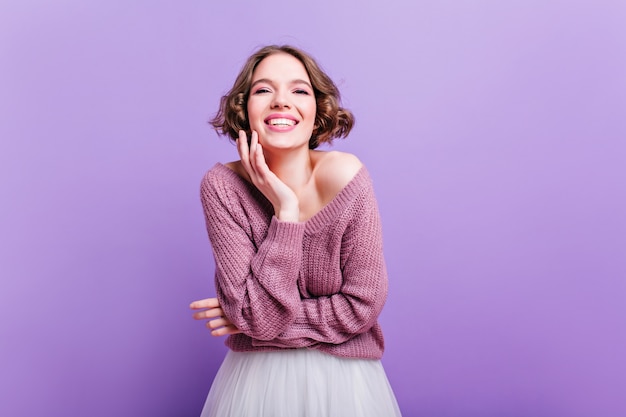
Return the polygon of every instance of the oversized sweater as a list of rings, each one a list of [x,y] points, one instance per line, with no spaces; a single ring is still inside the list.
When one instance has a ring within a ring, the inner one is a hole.
[[[351,181],[325,206],[305,222],[285,222],[275,217],[272,205],[256,187],[219,162],[206,173],[201,183],[201,195],[208,232],[216,263],[215,280],[217,296],[225,316],[243,333],[229,336],[225,344],[234,351],[263,351],[290,348],[311,348],[342,357],[380,359],[383,353],[384,341],[378,318],[387,296],[387,274],[383,256],[381,223],[371,180],[366,168],[362,167]]]

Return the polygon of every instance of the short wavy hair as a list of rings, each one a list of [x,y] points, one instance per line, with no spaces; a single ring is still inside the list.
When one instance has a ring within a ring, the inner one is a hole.
[[[251,133],[248,119],[247,106],[254,71],[260,62],[268,56],[278,53],[286,53],[298,59],[304,66],[310,79],[316,101],[316,114],[313,131],[309,143],[309,148],[314,149],[323,143],[330,143],[336,138],[346,138],[355,123],[354,114],[341,106],[340,92],[335,84],[310,55],[295,47],[287,45],[269,45],[262,48],[248,58],[230,91],[221,98],[218,112],[210,122],[218,134],[229,137],[233,142],[238,138],[240,129],[246,131],[249,137]]]

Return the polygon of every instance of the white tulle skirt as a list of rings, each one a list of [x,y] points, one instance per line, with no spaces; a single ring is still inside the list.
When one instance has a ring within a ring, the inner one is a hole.
[[[314,350],[299,349],[267,352],[237,352],[229,351],[215,378],[200,417],[391,417],[402,416],[380,360],[340,358]]]

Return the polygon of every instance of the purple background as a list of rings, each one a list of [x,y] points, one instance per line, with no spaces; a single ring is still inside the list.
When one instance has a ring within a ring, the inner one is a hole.
[[[188,302],[213,294],[213,264],[198,195],[200,176],[216,162],[236,159],[235,149],[206,124],[246,57],[260,44],[291,43],[310,51],[341,87],[345,103],[358,117],[352,136],[335,148],[359,154],[374,178],[383,219],[391,289],[382,320],[388,342],[383,362],[405,416],[450,417],[614,417],[626,415],[626,5],[624,1],[327,1],[307,2],[199,1],[12,1],[0,4],[0,416],[197,416],[226,348],[190,317]]]

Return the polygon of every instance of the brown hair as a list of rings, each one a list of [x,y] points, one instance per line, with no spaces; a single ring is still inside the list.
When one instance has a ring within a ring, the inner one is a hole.
[[[316,101],[316,115],[313,132],[309,142],[309,149],[316,149],[320,143],[331,143],[334,138],[346,137],[354,125],[354,117],[350,111],[341,107],[339,90],[331,79],[318,65],[310,55],[294,47],[287,45],[280,46],[270,45],[262,48],[248,58],[230,91],[221,98],[218,112],[210,122],[218,134],[230,137],[233,141],[237,139],[239,130],[244,130],[250,136],[250,130],[247,112],[247,105],[252,79],[253,72],[261,61],[270,55],[283,52],[293,56],[303,64],[311,81]]]

